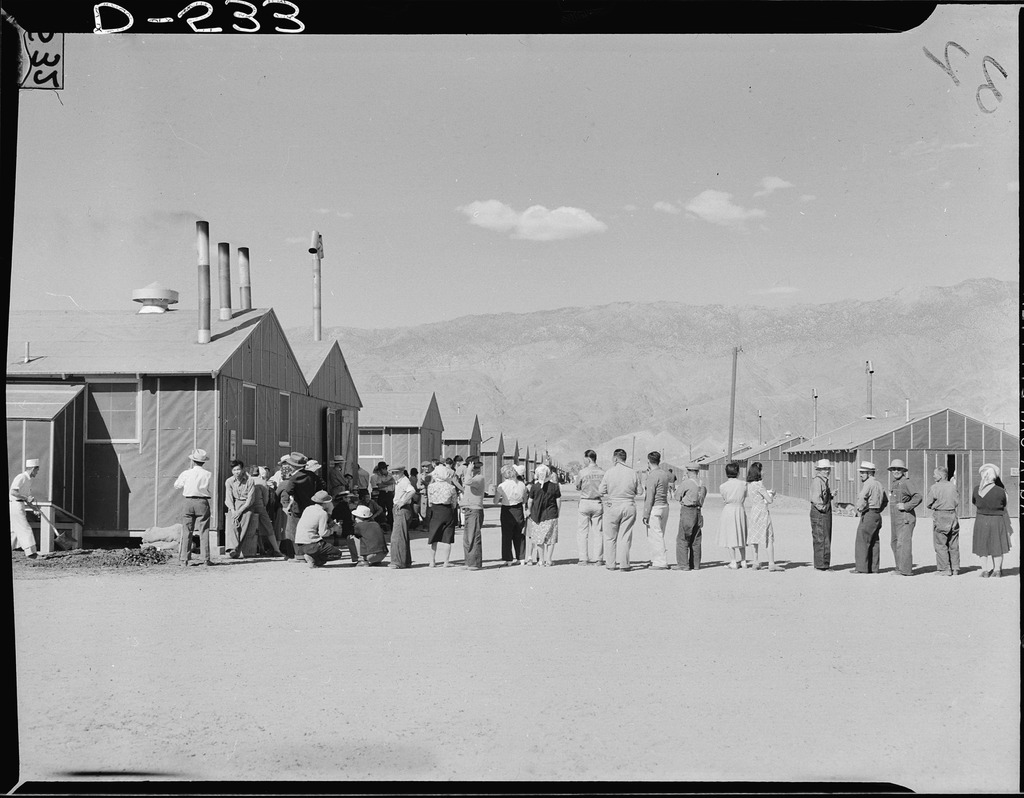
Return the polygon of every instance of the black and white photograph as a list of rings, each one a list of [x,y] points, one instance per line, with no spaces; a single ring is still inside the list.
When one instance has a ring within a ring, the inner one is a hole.
[[[238,0],[63,3],[2,1],[3,255],[9,266],[6,407],[12,565],[5,642],[10,653],[8,791],[151,790],[275,791],[289,783],[329,792],[418,783],[428,791],[590,790],[628,782],[640,791],[1019,793],[1020,789],[1020,442],[1019,5],[823,3],[366,4]]]

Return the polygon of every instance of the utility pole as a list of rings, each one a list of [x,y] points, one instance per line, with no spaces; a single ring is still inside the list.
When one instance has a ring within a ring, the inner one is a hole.
[[[738,346],[733,348],[732,379],[730,402],[730,412],[728,438],[727,459],[731,459],[733,450],[734,417],[735,410],[736,383],[738,354],[742,348]]]
[[[816,388],[812,388],[813,412],[813,420],[812,437],[817,437],[817,407],[818,393]]]
[[[872,379],[874,370],[871,362],[869,359],[866,363],[865,373],[867,374],[867,411],[866,418],[873,418],[872,395]]]
[[[762,429],[762,414],[760,410],[758,410],[758,422],[759,426],[758,441],[758,445],[763,444]]]
[[[635,464],[635,434],[632,438],[631,455],[631,468],[633,468]]]

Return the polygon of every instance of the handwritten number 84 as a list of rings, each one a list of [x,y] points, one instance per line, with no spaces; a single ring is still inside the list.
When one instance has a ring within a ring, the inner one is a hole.
[[[1007,73],[996,60],[989,56],[985,56],[982,61],[982,69],[986,79],[986,83],[979,85],[976,94],[976,101],[981,111],[985,113],[993,113],[997,108],[988,109],[982,101],[981,94],[984,90],[989,91],[998,103],[1002,101],[1002,94],[994,85],[988,71],[988,64],[994,66],[1004,78],[1007,78]],[[946,43],[944,54],[944,58],[942,62],[925,47],[922,48],[925,55],[947,73],[956,86],[960,85],[959,79],[949,62],[949,48],[953,47],[960,51],[965,57],[969,56],[969,52],[953,40]]]

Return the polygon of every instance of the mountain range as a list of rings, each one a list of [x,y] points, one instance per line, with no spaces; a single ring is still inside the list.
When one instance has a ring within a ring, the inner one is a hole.
[[[637,457],[653,449],[662,450],[666,459],[679,463],[703,454],[715,457],[725,450],[728,434],[733,348],[738,346],[734,447],[787,434],[812,436],[814,407],[811,391],[817,389],[817,428],[820,434],[867,413],[866,361],[872,362],[872,408],[875,415],[903,414],[908,397],[912,413],[947,406],[1017,433],[1019,281],[968,279],[954,286],[907,288],[883,299],[785,307],[694,305],[672,302],[621,302],[600,306],[471,316],[416,326],[370,330],[344,327],[324,328],[323,340],[338,339],[359,391],[424,390],[436,392],[443,417],[458,408],[478,415],[486,437],[501,430],[508,445],[546,449],[558,463],[579,461],[585,448],[594,448],[606,463],[612,449],[634,447]],[[310,328],[288,330],[292,340],[311,340]]]

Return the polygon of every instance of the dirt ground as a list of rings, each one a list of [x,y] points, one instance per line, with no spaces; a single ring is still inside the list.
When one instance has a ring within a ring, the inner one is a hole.
[[[101,776],[178,780],[371,780],[882,781],[931,792],[1017,792],[1020,784],[1019,521],[1001,579],[978,579],[979,559],[970,553],[972,521],[963,522],[961,577],[935,575],[930,519],[920,519],[914,537],[915,578],[893,577],[888,520],[883,527],[880,576],[852,575],[855,518],[835,517],[831,573],[812,569],[807,503],[784,498],[775,509],[776,551],[784,572],[729,571],[716,539],[721,500],[711,495],[706,511],[703,570],[614,572],[576,565],[576,504],[566,491],[554,568],[501,567],[497,508],[486,510],[483,572],[427,568],[427,541],[413,539],[413,570],[355,568],[347,560],[316,570],[280,560],[222,561],[219,567],[179,569],[175,566],[54,568],[45,563],[14,562],[21,771],[23,780],[86,779]],[[631,556],[650,559],[642,525],[637,524]],[[668,560],[673,563],[677,506],[667,528]],[[460,534],[452,558],[462,560]]]

